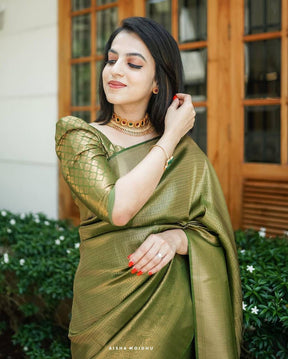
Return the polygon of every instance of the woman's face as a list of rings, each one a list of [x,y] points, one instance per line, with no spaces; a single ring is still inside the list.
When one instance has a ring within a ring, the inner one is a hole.
[[[155,79],[155,63],[153,57],[144,43],[136,34],[125,31],[121,31],[114,39],[108,52],[108,61],[103,70],[102,77],[104,90],[108,102],[114,105],[114,109],[117,113],[117,107],[127,105],[138,106],[145,111],[152,93],[153,88],[157,87]]]

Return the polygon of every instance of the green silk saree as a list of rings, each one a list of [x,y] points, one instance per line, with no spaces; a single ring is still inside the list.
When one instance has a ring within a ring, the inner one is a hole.
[[[62,173],[80,210],[81,222],[79,230],[81,240],[79,265],[74,280],[74,294],[69,336],[71,343],[72,358],[77,359],[131,358],[152,359],[232,359],[240,357],[241,317],[241,289],[237,253],[230,221],[222,191],[210,162],[189,136],[185,136],[178,145],[174,153],[174,161],[164,173],[152,197],[126,226],[118,227],[113,224],[111,219],[114,197],[114,184],[118,178],[132,169],[148,152],[157,139],[150,140],[125,149],[114,145],[97,129],[77,118],[69,116],[58,121],[56,133],[56,151],[61,163]],[[128,266],[127,256],[135,251],[150,234],[156,233],[179,227],[185,231],[188,242],[188,255],[176,255],[170,263],[153,275],[144,274],[140,276],[132,275]]]

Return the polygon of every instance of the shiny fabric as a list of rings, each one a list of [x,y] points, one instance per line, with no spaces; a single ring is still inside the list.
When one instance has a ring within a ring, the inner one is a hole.
[[[80,119],[70,116],[58,120],[56,134],[56,151],[60,161],[63,175],[69,186],[80,210],[81,222],[79,230],[81,240],[79,265],[74,280],[74,296],[69,334],[73,359],[107,358],[174,359],[196,358],[201,359],[230,359],[239,358],[241,329],[241,289],[236,247],[227,209],[219,183],[210,162],[190,137],[186,136],[179,143],[174,153],[174,161],[166,171],[151,198],[126,226],[118,227],[111,222],[115,181],[133,168],[148,152],[157,139],[150,140],[126,149],[114,145],[98,130]],[[144,274],[140,276],[132,275],[128,266],[127,256],[135,251],[150,233],[157,233],[174,228],[183,228],[188,240],[188,255],[175,255],[174,259],[157,273],[151,276]]]

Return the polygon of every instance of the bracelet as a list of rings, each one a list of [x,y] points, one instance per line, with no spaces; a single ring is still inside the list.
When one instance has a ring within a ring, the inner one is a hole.
[[[164,171],[165,170],[170,166],[173,161],[174,157],[173,156],[169,157],[165,149],[161,146],[156,144],[157,145],[153,145],[150,149],[151,152],[152,148],[157,147],[159,147],[164,153],[166,157],[166,162],[164,167]]]

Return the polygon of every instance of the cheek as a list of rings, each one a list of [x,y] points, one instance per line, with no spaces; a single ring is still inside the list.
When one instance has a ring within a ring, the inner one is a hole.
[[[102,81],[106,79],[104,78],[107,78],[107,66],[105,66],[102,72]]]

